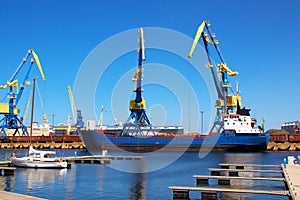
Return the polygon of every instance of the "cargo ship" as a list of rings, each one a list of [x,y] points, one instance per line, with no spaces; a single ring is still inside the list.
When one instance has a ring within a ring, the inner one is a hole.
[[[239,73],[231,70],[227,65],[219,50],[215,35],[211,34],[208,23],[205,20],[199,27],[188,57],[191,58],[194,50],[199,39],[202,38],[208,60],[208,68],[211,73],[218,97],[216,101],[216,115],[215,120],[209,134],[205,135],[201,134],[181,134],[159,133],[153,131],[151,123],[146,114],[146,102],[142,97],[142,82],[143,72],[142,63],[145,59],[144,48],[143,29],[140,29],[140,47],[138,50],[139,55],[138,62],[138,67],[132,80],[137,83],[135,91],[136,98],[130,101],[130,109],[131,113],[127,121],[123,126],[123,129],[118,133],[113,133],[106,130],[89,130],[79,129],[78,131],[82,140],[89,151],[94,154],[99,154],[103,150],[139,152],[168,151],[259,151],[267,149],[269,138],[269,134],[264,132],[263,127],[255,128],[256,120],[252,119],[250,115],[250,109],[240,108],[241,102],[238,86],[235,94],[230,94],[231,85],[228,80],[228,76],[235,76]],[[218,64],[213,64],[208,48],[209,44],[213,46],[217,53],[221,62]]]
[[[259,128],[254,127],[255,120],[251,119],[250,115],[240,114],[239,112],[232,114],[223,114],[224,126],[224,130],[220,133],[211,133],[210,135],[192,134],[158,134],[151,136],[136,136],[122,135],[116,133],[108,132],[104,130],[89,130],[79,129],[79,134],[87,149],[93,153],[99,153],[103,150],[141,152],[166,151],[235,151],[261,151],[267,149],[269,138],[269,134],[264,132]]]

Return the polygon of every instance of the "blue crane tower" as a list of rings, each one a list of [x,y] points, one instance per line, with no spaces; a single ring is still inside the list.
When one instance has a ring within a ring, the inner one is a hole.
[[[0,89],[4,89],[9,88],[9,91],[7,95],[8,103],[0,103],[0,114],[3,114],[4,116],[0,121],[0,134],[7,138],[6,129],[14,129],[13,135],[19,134],[20,135],[24,135],[28,136],[27,128],[19,118],[18,115],[20,111],[17,107],[19,101],[21,97],[24,90],[25,86],[30,84],[29,80],[29,76],[32,66],[34,62],[37,64],[38,68],[43,80],[46,80],[43,71],[38,57],[34,50],[30,49],[22,60],[20,64],[14,73],[5,85],[0,85]],[[24,80],[21,84],[19,91],[17,86],[19,86],[17,76],[23,66],[31,54],[32,56],[31,63],[29,68],[25,76]]]
[[[123,131],[122,129],[121,135],[141,136],[145,136],[149,134],[150,132],[154,133],[152,127],[151,123],[146,113],[146,101],[143,99],[142,94],[143,90],[142,87],[143,71],[142,62],[146,60],[145,55],[144,39],[143,34],[143,30],[141,27],[139,30],[140,40],[139,38],[138,61],[138,66],[136,70],[136,72],[133,78],[132,79],[133,82],[136,82],[136,87],[134,91],[136,93],[136,97],[135,99],[130,101],[130,109],[131,113],[126,122],[123,126]]]

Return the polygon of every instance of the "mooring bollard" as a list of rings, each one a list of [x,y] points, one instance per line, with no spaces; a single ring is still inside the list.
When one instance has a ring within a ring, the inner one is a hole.
[[[284,168],[286,168],[286,164],[287,164],[286,158],[284,158]]]

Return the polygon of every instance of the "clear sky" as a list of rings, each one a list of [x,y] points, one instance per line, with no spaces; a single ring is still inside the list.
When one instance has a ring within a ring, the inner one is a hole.
[[[254,0],[250,1],[230,0],[225,1],[219,0],[205,1],[195,0],[179,1],[155,0],[151,1],[123,0],[100,1],[96,0],[82,1],[67,0],[63,1],[54,0],[34,1],[0,0],[0,22],[1,26],[0,37],[1,50],[0,59],[0,68],[2,72],[0,76],[0,84],[5,84],[15,70],[26,53],[28,49],[34,49],[39,56],[47,79],[46,83],[38,81],[41,101],[37,98],[38,103],[35,115],[35,121],[41,122],[43,113],[47,115],[50,122],[53,114],[55,123],[66,123],[68,114],[72,114],[67,89],[68,84],[76,88],[76,78],[88,57],[101,43],[116,35],[132,29],[136,32],[136,41],[132,44],[132,48],[138,48],[138,27],[145,27],[166,28],[193,38],[198,27],[203,20],[207,20],[212,24],[211,28],[219,40],[222,53],[231,69],[239,72],[239,76],[231,81],[232,85],[238,80],[243,100],[243,106],[250,107],[252,116],[257,118],[259,124],[264,117],[266,128],[279,128],[282,123],[288,121],[298,120],[300,111],[298,103],[300,98],[298,80],[300,69],[298,62],[300,41],[300,33],[299,12],[300,2],[296,0],[277,1],[269,0]],[[185,60],[169,52],[152,49],[147,50],[147,44],[151,44],[151,31],[145,28],[146,51],[145,72],[145,79],[148,83],[145,87],[144,97],[147,101],[147,111],[155,126],[161,123],[166,125],[182,124],[183,119],[196,124],[197,128],[190,128],[190,131],[199,131],[199,111],[204,110],[205,131],[207,129],[211,116],[211,105],[207,89],[200,89],[201,84],[193,70]],[[95,109],[95,115],[98,121],[100,108],[103,104],[107,111],[104,115],[104,124],[113,124],[115,119],[123,122],[129,115],[128,103],[130,99],[134,98],[132,91],[134,84],[130,81],[137,63],[137,53],[133,51],[119,56],[107,69],[94,92]],[[111,47],[111,51],[98,55],[100,62],[108,57],[110,53],[118,52],[123,46],[123,42]],[[151,84],[151,80],[162,75],[171,79],[164,86]],[[19,105],[22,115],[24,111],[30,88],[26,88]],[[84,96],[75,91],[75,101],[79,98],[77,108],[81,109]],[[193,90],[184,91],[184,85],[187,79]],[[191,44],[187,44],[180,49],[187,55]],[[7,90],[2,90],[0,99],[5,103]],[[203,65],[206,61],[199,61],[196,67],[205,69]],[[193,101],[193,93],[199,104],[191,104],[186,103]],[[31,74],[31,79],[39,74],[35,68]],[[181,115],[179,111],[193,113],[189,116]],[[83,112],[85,121],[91,117]],[[126,82],[131,88],[121,87]],[[168,91],[170,81],[174,88]],[[162,71],[156,66],[165,65]],[[174,38],[170,39],[174,44],[178,43]],[[20,81],[25,77],[20,72]],[[174,75],[169,76],[169,69]],[[177,72],[184,75],[177,77]],[[89,83],[88,76],[85,83]],[[121,92],[125,94],[119,98]]]

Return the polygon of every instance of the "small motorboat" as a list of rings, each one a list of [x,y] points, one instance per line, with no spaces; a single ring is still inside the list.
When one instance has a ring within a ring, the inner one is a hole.
[[[67,161],[65,160],[61,157],[57,157],[55,156],[56,152],[54,151],[35,150],[30,144],[29,150],[29,154],[28,156],[20,157],[16,157],[14,154],[9,156],[8,158],[14,166],[20,167],[31,168],[67,168]]]

